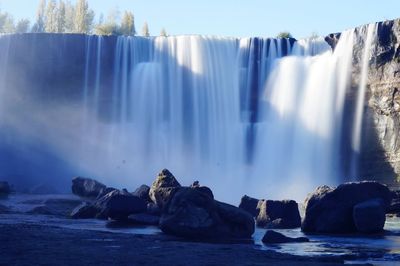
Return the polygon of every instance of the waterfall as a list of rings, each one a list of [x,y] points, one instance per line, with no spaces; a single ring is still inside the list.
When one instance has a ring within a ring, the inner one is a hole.
[[[301,199],[316,186],[324,184],[334,185],[347,178],[341,155],[344,138],[351,138],[354,150],[359,151],[369,51],[375,34],[370,25],[367,35],[352,137],[344,136],[345,99],[350,86],[354,45],[357,33],[354,29],[343,32],[334,50],[320,36],[301,40],[261,38],[231,38],[200,36],[140,37],[109,37],[85,36],[77,61],[81,62],[81,87],[75,89],[80,98],[58,104],[48,113],[42,102],[31,100],[32,114],[14,117],[14,122],[2,127],[11,127],[19,121],[26,126],[22,130],[27,131],[34,125],[40,125],[49,135],[31,134],[34,140],[40,139],[43,149],[49,149],[63,159],[77,174],[88,175],[114,186],[128,185],[131,190],[142,183],[149,184],[160,169],[169,168],[183,184],[187,185],[196,180],[212,188],[219,199],[235,202],[244,194],[260,197]],[[0,37],[1,48],[8,42],[18,42],[18,37]],[[5,59],[4,52],[0,57],[0,65]],[[3,111],[2,119],[8,115]],[[72,82],[67,79],[59,82]],[[1,71],[8,67],[2,65]]]
[[[374,38],[377,25],[375,24],[370,24],[362,28],[365,36],[365,42],[362,56],[361,60],[361,67],[360,80],[358,88],[356,104],[354,126],[352,134],[352,146],[354,153],[352,159],[352,165],[351,174],[353,179],[356,179],[358,174],[357,164],[361,150],[361,145],[362,125],[364,112],[365,100],[365,96],[368,78],[368,71],[371,54],[372,46],[374,42]]]

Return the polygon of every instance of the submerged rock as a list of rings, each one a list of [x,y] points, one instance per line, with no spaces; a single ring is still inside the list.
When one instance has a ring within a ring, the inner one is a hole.
[[[11,188],[8,182],[4,181],[0,181],[0,195],[7,195],[11,193]]]
[[[31,210],[26,213],[32,214],[43,215],[48,215],[61,216],[65,217],[69,216],[71,212],[77,205],[81,203],[81,201],[77,199],[60,198],[56,198],[54,199],[48,199],[42,202],[37,202],[37,204],[41,204],[40,206],[36,206]],[[33,205],[36,202],[32,202]]]
[[[156,179],[153,183],[149,191],[149,196],[152,201],[158,205],[160,209],[162,209],[164,205],[165,205],[175,192],[177,188],[181,187],[181,186],[174,176],[167,169],[163,169],[158,175]]]
[[[92,198],[96,198],[103,189],[107,189],[105,185],[93,179],[81,177],[77,177],[72,180],[72,192],[76,195],[83,197]]]
[[[288,237],[278,232],[271,230],[267,230],[265,234],[262,239],[262,242],[266,244],[275,244],[286,243],[305,242],[309,242],[309,239],[305,237],[300,237],[294,238]]]
[[[293,200],[285,200],[279,201],[267,200],[263,201],[259,207],[259,213],[257,217],[256,222],[257,226],[262,227],[281,229],[290,228],[296,228],[301,226],[301,219],[299,211],[297,202]]]
[[[251,215],[245,211],[234,206],[214,200],[208,190],[195,187],[182,187],[177,189],[173,196],[166,206],[160,220],[160,228],[165,233],[188,238],[249,238],[254,232],[254,221]]]
[[[374,181],[366,181],[362,182],[348,183],[341,185],[334,189],[326,186],[320,187],[313,193],[309,195],[305,202],[305,216],[302,225],[302,230],[306,232],[331,233],[349,233],[358,231],[353,216],[353,209],[356,205],[372,199],[381,199],[384,211],[389,207],[391,200],[391,194],[389,190],[386,186]],[[376,220],[379,224],[382,218],[380,214],[372,211],[369,219]],[[362,207],[360,211],[364,209]]]
[[[382,231],[384,227],[385,221],[385,211],[384,204],[382,199],[378,198],[379,199],[374,199],[363,202],[358,204],[354,206],[353,211],[353,217],[355,225],[358,231],[364,233],[373,233]]]
[[[259,213],[260,209],[258,207],[259,201],[261,200],[253,198],[246,195],[244,195],[241,199],[241,201],[238,207],[246,211],[252,215],[253,217],[257,217]]]

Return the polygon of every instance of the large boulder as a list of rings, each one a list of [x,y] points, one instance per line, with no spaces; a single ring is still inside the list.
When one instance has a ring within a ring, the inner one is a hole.
[[[259,207],[259,213],[257,217],[256,222],[257,226],[267,228],[286,229],[293,228],[297,228],[301,226],[301,219],[299,211],[297,202],[293,200],[283,200],[281,201],[267,200],[263,201]]]
[[[0,195],[7,195],[11,193],[11,188],[8,182],[4,181],[0,181]]]
[[[165,233],[188,238],[249,238],[254,232],[254,221],[251,215],[245,211],[236,207],[223,203],[214,200],[211,196],[207,189],[200,189],[196,187],[183,187],[178,188],[171,199],[165,207],[160,220],[160,228]]]
[[[96,217],[101,218],[110,218],[116,220],[125,220],[129,215],[137,213],[141,213],[146,212],[147,208],[147,204],[140,198],[131,194],[125,190],[119,191],[120,190],[115,190],[95,201],[94,206],[98,211]]]
[[[149,191],[149,196],[152,201],[158,205],[161,210],[164,206],[166,204],[176,191],[177,188],[181,187],[181,186],[174,176],[167,169],[163,169],[158,175],[156,179],[153,183]]]
[[[77,177],[72,180],[72,192],[76,195],[83,197],[90,198],[96,198],[103,189],[107,189],[105,185],[93,179],[81,177]]]
[[[309,242],[309,239],[305,237],[298,237],[296,238],[288,237],[278,232],[271,230],[267,230],[265,234],[262,239],[262,242],[266,244],[274,244],[289,243],[308,242]]]
[[[92,204],[85,202],[84,202],[80,204],[80,205],[73,209],[70,215],[71,218],[76,219],[88,219],[95,218],[98,213],[99,210]]]
[[[149,195],[150,189],[150,187],[146,185],[142,185],[136,189],[132,194],[139,197],[140,198],[147,202],[151,202],[151,200]]]
[[[382,200],[384,210],[386,210],[390,204],[392,195],[386,186],[374,181],[364,181],[362,182],[347,183],[341,185],[336,188],[331,188],[326,186],[320,187],[313,193],[308,196],[305,202],[305,216],[302,225],[302,230],[305,232],[332,233],[349,233],[358,231],[353,218],[353,208],[358,204],[369,200],[378,198]],[[371,216],[370,219],[381,219],[381,216]]]
[[[253,198],[246,195],[244,195],[241,199],[241,201],[238,207],[250,213],[253,217],[257,217],[259,213],[260,209],[258,207],[257,209],[260,200],[258,199]]]
[[[373,233],[382,231],[384,227],[385,221],[385,209],[384,204],[382,199],[378,198],[379,199],[374,199],[363,202],[358,204],[354,206],[353,211],[353,217],[355,225],[358,231],[364,233]]]

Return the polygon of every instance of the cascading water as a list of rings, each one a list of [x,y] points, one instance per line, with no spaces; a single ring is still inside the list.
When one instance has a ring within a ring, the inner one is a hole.
[[[300,199],[317,185],[334,184],[347,177],[342,168],[341,154],[343,114],[345,97],[350,82],[355,30],[343,32],[334,50],[321,38],[311,38],[307,40],[247,38],[241,39],[198,36],[181,36],[148,38],[136,37],[119,37],[113,43],[107,37],[85,36],[83,60],[81,100],[71,106],[63,106],[62,111],[54,109],[52,119],[46,119],[50,114],[42,113],[36,115],[49,122],[45,124],[56,137],[52,138],[41,137],[51,150],[56,151],[79,174],[93,176],[111,185],[127,184],[132,188],[143,183],[149,184],[160,169],[169,168],[183,184],[189,184],[195,180],[213,188],[217,198],[235,203],[243,193],[258,197],[279,198],[287,197]],[[53,122],[57,113],[63,113],[59,119],[68,118],[64,126]],[[364,74],[359,94],[364,96],[365,78]],[[373,32],[368,31],[367,46],[371,45]],[[355,128],[354,135],[360,135],[360,130]],[[113,56],[111,61],[106,58],[111,52]],[[357,107],[357,121],[361,118]],[[11,127],[9,122],[3,128]]]

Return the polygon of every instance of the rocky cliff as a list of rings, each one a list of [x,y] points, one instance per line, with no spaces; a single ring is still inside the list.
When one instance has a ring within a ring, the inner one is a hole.
[[[376,24],[376,33],[370,53],[366,96],[364,108],[362,150],[360,156],[361,163],[360,168],[360,178],[377,179],[396,185],[400,178],[400,19],[382,22]],[[356,40],[353,53],[353,64],[352,87],[348,94],[348,100],[350,106],[354,106],[360,80],[361,65],[364,45],[366,39],[365,26],[356,29]],[[338,37],[338,34],[331,34],[326,39],[333,47]]]

